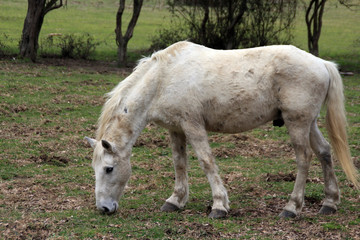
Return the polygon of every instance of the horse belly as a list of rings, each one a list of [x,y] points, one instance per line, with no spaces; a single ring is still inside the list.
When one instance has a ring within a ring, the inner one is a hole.
[[[278,117],[279,111],[274,101],[270,98],[266,99],[259,100],[259,99],[249,102],[238,102],[227,104],[212,104],[207,106],[204,112],[204,121],[206,129],[210,131],[228,133],[234,133],[243,132],[255,128],[264,124],[269,121],[276,119]]]

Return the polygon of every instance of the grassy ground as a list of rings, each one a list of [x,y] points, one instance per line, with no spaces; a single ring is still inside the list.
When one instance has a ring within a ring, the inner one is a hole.
[[[295,171],[293,152],[288,139],[285,128],[273,128],[270,124],[248,133],[233,135],[210,134],[210,140],[231,200],[231,212],[226,220],[211,220],[207,218],[211,204],[211,194],[206,178],[190,148],[190,199],[184,211],[170,214],[159,212],[160,207],[172,191],[174,174],[172,164],[167,132],[150,124],[136,143],[132,156],[133,174],[128,189],[120,202],[120,211],[112,216],[101,215],[94,207],[94,179],[91,167],[91,151],[83,140],[83,136],[93,136],[98,115],[103,102],[102,94],[110,90],[127,72],[92,62],[58,62],[54,64],[31,64],[13,61],[0,61],[0,92],[0,128],[0,229],[5,239],[44,238],[54,239],[135,238],[139,239],[154,238],[259,238],[282,239],[288,237],[294,239],[312,238],[333,239],[343,238],[354,239],[359,235],[359,213],[360,203],[359,194],[345,178],[341,170],[337,170],[343,197],[339,212],[333,216],[317,216],[323,196],[323,181],[319,162],[315,160],[310,172],[307,186],[306,205],[301,216],[292,220],[281,220],[276,217],[286,202],[292,189]],[[360,117],[359,76],[345,78],[351,151],[355,161],[359,164],[359,129]]]
[[[190,199],[185,209],[179,213],[163,213],[158,210],[172,192],[174,175],[167,132],[153,125],[148,125],[134,147],[132,157],[133,173],[127,190],[120,203],[120,211],[110,216],[100,214],[95,208],[93,171],[90,166],[92,152],[83,140],[83,136],[94,136],[97,120],[103,101],[103,93],[110,91],[130,70],[111,67],[117,49],[112,40],[116,1],[69,1],[68,7],[51,13],[46,19],[42,36],[52,32],[88,32],[104,43],[98,47],[95,58],[103,61],[43,60],[39,65],[16,60],[0,60],[0,239],[119,239],[124,238],[147,239],[190,239],[201,238],[218,239],[222,238],[243,239],[357,239],[360,234],[360,204],[359,191],[355,190],[338,167],[336,171],[343,196],[338,213],[333,216],[317,216],[323,197],[323,181],[319,161],[313,160],[306,191],[306,205],[301,216],[290,220],[283,220],[276,217],[287,201],[292,189],[295,171],[294,157],[285,128],[273,128],[270,124],[247,133],[233,135],[211,134],[209,138],[231,201],[231,210],[228,218],[223,220],[211,220],[206,217],[212,202],[210,188],[193,152],[190,148]],[[357,37],[358,25],[354,13],[344,9],[340,13],[331,7],[325,14],[324,27],[331,24],[323,33],[320,51],[324,53],[324,57],[343,62],[347,68],[359,72],[358,53],[352,43]],[[353,157],[359,168],[360,144],[360,75],[344,78],[350,147]],[[163,20],[167,13],[149,5],[142,14],[130,48],[135,59],[138,51],[149,46],[149,37],[159,25],[169,23]],[[19,39],[26,8],[24,1],[11,1],[3,0],[0,6],[8,11],[0,11],[0,30],[14,39]],[[298,24],[295,30],[295,44],[305,49],[304,26]],[[319,123],[322,129],[324,121],[322,116]],[[329,16],[336,17],[337,21],[332,21]]]

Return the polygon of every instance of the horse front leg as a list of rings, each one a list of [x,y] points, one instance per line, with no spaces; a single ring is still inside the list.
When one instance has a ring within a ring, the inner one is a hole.
[[[166,200],[165,204],[161,207],[161,211],[167,212],[171,212],[176,211],[184,207],[188,199],[189,193],[187,167],[186,141],[186,136],[182,133],[170,131],[170,136],[172,145],[172,149],[173,159],[175,171],[175,185],[173,194]]]
[[[198,159],[203,170],[206,175],[211,187],[213,200],[213,204],[211,213],[209,214],[209,218],[222,218],[226,216],[228,212],[229,208],[229,202],[227,192],[218,173],[218,168],[215,162],[215,159],[212,154],[208,141],[207,133],[204,127],[199,124],[184,124],[183,129],[198,158]]]

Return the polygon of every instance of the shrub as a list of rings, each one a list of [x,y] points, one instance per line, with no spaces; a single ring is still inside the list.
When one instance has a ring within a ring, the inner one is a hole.
[[[4,34],[0,35],[0,56],[4,56],[9,54],[9,49],[10,49],[8,45],[7,44],[10,40],[9,41],[9,36],[7,34],[3,33]]]
[[[42,57],[55,56],[59,56],[65,58],[88,59],[92,53],[93,54],[100,42],[96,42],[90,34],[86,33],[81,35],[69,34],[61,35],[63,34],[50,34],[41,42],[40,49],[40,53]]]
[[[151,43],[150,50],[158,50],[163,49],[176,42],[183,40],[188,40],[192,41],[192,39],[187,39],[188,36],[186,28],[185,28],[180,25],[174,28],[168,28],[170,29],[165,28],[158,30],[158,31],[157,35],[152,36],[151,39]]]
[[[167,46],[177,41],[185,39],[216,49],[235,49],[241,47],[252,47],[272,44],[289,43],[292,37],[290,30],[291,30],[295,17],[297,0],[256,0],[252,1],[240,0],[202,0],[190,1],[184,0],[180,1],[168,0],[169,8],[172,14],[172,24],[171,28],[159,30],[158,36],[152,37],[152,48],[157,48]]]

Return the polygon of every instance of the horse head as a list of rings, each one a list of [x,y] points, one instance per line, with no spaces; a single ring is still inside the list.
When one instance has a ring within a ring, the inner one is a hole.
[[[118,202],[130,177],[131,173],[130,154],[126,151],[114,143],[104,140],[99,141],[86,137],[85,138],[94,150],[92,165],[95,172],[96,186],[95,184],[96,205],[99,210],[108,214],[114,213],[118,208]]]

